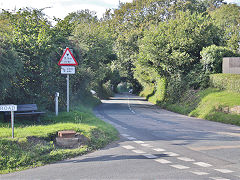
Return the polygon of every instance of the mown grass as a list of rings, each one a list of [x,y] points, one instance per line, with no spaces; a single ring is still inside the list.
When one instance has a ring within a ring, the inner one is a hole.
[[[7,173],[19,170],[28,169],[26,168],[41,166],[45,164],[50,163],[83,154],[103,147],[110,142],[117,139],[118,133],[114,127],[100,120],[93,115],[91,108],[79,105],[70,112],[61,112],[58,117],[53,114],[49,114],[42,119],[41,123],[25,123],[21,123],[21,121],[16,120],[15,127],[15,139],[10,138],[12,131],[9,123],[0,123],[0,173]],[[57,132],[62,130],[74,130],[86,136],[90,140],[87,144],[75,149],[65,149],[57,147],[54,143]]]
[[[220,109],[227,107],[232,108],[230,107],[239,106],[240,104],[240,93],[236,93],[227,91],[223,91],[215,88],[207,88],[209,89],[202,90],[194,94],[193,93],[191,97],[188,92],[183,97],[178,103],[174,104],[168,104],[164,106],[166,109],[183,114],[196,117],[214,121],[220,122],[237,125],[240,125],[240,115],[221,112]],[[186,97],[190,97],[188,100],[186,100]]]

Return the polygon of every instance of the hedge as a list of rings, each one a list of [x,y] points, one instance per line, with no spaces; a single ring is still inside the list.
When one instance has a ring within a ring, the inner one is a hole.
[[[220,90],[226,90],[234,92],[240,93],[240,74],[214,74],[210,75],[210,87],[222,89]]]

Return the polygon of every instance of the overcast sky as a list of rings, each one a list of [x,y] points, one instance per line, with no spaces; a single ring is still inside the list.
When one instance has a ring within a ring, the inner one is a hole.
[[[99,18],[103,15],[106,10],[106,9],[113,8],[117,8],[119,4],[119,0],[4,0],[0,0],[0,9],[8,9],[10,10],[17,9],[25,7],[29,7],[41,9],[42,8],[51,7],[44,10],[45,14],[51,17],[55,16],[55,17],[63,19],[68,13],[80,10],[88,9],[96,12]],[[120,0],[122,2],[132,2],[132,0]]]
[[[41,9],[42,8],[51,7],[44,10],[44,13],[50,17],[51,18],[54,16],[63,19],[68,13],[73,12],[79,10],[89,9],[89,10],[97,12],[98,17],[100,18],[106,10],[106,9],[113,8],[117,8],[119,4],[119,0],[4,0],[0,0],[0,9],[6,9],[10,10],[17,9],[25,7],[29,7]],[[240,6],[240,0],[224,0],[227,2],[232,2],[236,3]],[[132,2],[132,0],[120,0],[122,2]]]

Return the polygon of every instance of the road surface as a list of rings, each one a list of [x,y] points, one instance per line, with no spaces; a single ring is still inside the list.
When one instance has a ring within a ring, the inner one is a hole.
[[[118,94],[109,100],[102,100],[103,103],[95,109],[96,116],[111,124],[117,128],[120,134],[120,139],[101,150],[82,156],[37,168],[27,170],[0,176],[0,179],[97,179],[118,179],[155,180],[159,179],[168,180],[179,180],[192,180],[196,179],[209,180],[240,180],[240,127],[236,126],[223,124],[195,118],[189,117],[164,110],[144,100],[143,98],[125,93],[127,94]]]

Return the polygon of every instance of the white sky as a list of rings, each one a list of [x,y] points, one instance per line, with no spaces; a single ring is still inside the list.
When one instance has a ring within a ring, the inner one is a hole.
[[[97,12],[97,14],[99,18],[103,15],[106,10],[106,9],[113,8],[117,8],[119,4],[119,0],[4,0],[0,0],[0,9],[12,10],[27,7],[37,8],[39,9],[49,7],[51,7],[44,10],[44,13],[49,16],[50,20],[53,16],[63,19],[68,13],[73,12],[79,10],[89,9],[89,10]],[[240,0],[224,0],[227,2],[231,2],[236,3],[240,6]],[[122,2],[132,2],[132,0],[120,0]]]
[[[26,7],[30,7],[39,9],[49,7],[51,7],[44,10],[44,13],[50,17],[51,18],[54,16],[63,19],[69,13],[74,12],[78,10],[83,10],[88,9],[96,12],[99,18],[105,13],[106,9],[108,9],[117,8],[119,4],[119,0],[0,0],[0,9],[10,10],[22,8]],[[120,2],[132,2],[132,0],[120,0]]]

